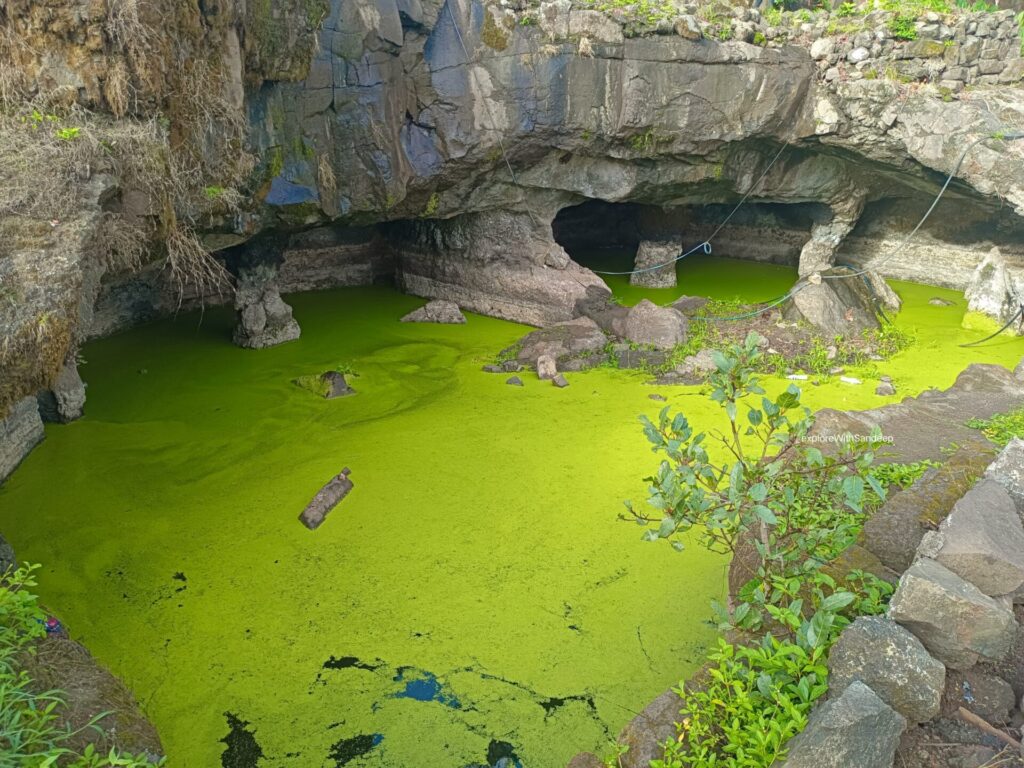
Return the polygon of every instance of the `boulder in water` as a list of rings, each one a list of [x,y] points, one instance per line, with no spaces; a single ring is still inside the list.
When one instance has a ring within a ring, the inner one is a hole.
[[[965,297],[968,302],[968,311],[980,313],[992,318],[1001,324],[1008,322],[1020,309],[1022,301],[1020,293],[1009,274],[1003,257],[999,249],[994,246],[974,271],[971,282],[965,292]]]
[[[456,302],[445,300],[434,300],[421,307],[407,314],[401,318],[401,322],[435,323],[442,324],[463,324],[467,321]]]

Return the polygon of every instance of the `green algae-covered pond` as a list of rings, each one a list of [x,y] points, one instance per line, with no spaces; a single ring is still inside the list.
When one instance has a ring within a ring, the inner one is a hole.
[[[639,530],[616,520],[623,498],[643,499],[643,477],[656,466],[636,419],[661,407],[647,396],[659,391],[703,428],[720,423],[717,410],[696,387],[650,387],[644,374],[602,369],[572,375],[564,391],[525,373],[522,389],[479,368],[529,329],[472,314],[464,326],[400,324],[397,318],[423,302],[383,288],[357,288],[288,297],[303,330],[302,340],[257,353],[231,346],[232,312],[221,308],[155,323],[87,346],[82,373],[89,385],[87,415],[75,424],[47,427],[47,439],[0,490],[3,529],[22,559],[42,563],[40,594],[72,632],[133,689],[162,734],[171,768],[223,766],[463,766],[495,764],[503,756],[530,768],[555,768],[584,748],[603,752],[615,733],[654,697],[696,669],[714,636],[709,601],[723,594],[726,560],[690,546],[684,554],[639,541]],[[896,324],[917,330],[918,344],[878,367],[893,377],[902,398],[931,386],[947,387],[968,362],[1017,363],[1024,341],[1002,338],[974,350],[954,346],[980,334],[960,329],[964,300],[952,291],[895,283],[906,304]],[[697,258],[681,266],[679,289],[642,292],[616,280],[611,286],[629,304],[644,296],[663,303],[682,293],[760,301],[785,293],[795,277],[788,268]],[[304,529],[296,517],[319,487],[348,465],[356,488],[315,533]],[[857,387],[831,380],[804,391],[810,407],[864,408],[894,400],[873,395],[875,380]],[[292,385],[292,378],[341,365],[357,370],[356,396],[325,402]],[[951,299],[954,307],[929,306],[933,295]]]

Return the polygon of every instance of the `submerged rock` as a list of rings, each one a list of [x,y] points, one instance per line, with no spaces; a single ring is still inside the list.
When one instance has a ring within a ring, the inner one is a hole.
[[[349,395],[355,394],[355,390],[349,385],[345,375],[338,371],[329,371],[318,375],[309,375],[296,378],[293,382],[298,386],[326,399],[332,399]]]
[[[506,379],[506,384],[520,387],[524,386],[523,380],[518,376],[513,376]]]
[[[564,388],[569,386],[568,380],[561,374],[557,374],[551,379],[553,385],[559,388]]]
[[[934,297],[928,300],[928,304],[934,306],[944,307],[949,306],[953,306],[954,302],[948,300],[940,297]]]
[[[351,470],[347,467],[322,487],[303,511],[299,518],[303,525],[312,530],[318,528],[324,521],[326,517],[345,497],[355,486],[349,477]]]
[[[894,386],[891,382],[886,382],[882,381],[875,389],[875,394],[881,396],[891,396],[896,394],[896,390]]]
[[[464,324],[466,320],[458,305],[452,301],[442,300],[432,300],[425,305],[403,316],[400,321],[407,322],[449,324]]]

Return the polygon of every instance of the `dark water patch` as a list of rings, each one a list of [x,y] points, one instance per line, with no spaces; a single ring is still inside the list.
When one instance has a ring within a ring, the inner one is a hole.
[[[228,734],[219,741],[227,745],[221,756],[221,768],[257,768],[260,760],[265,756],[255,737],[255,729],[248,728],[250,723],[241,719],[232,712],[224,712],[229,729]]]
[[[462,705],[458,698],[453,694],[446,691],[444,686],[433,673],[409,667],[401,667],[394,678],[394,682],[405,682],[403,691],[393,694],[393,698],[407,698],[425,702],[434,701],[454,709],[460,709]]]
[[[341,740],[332,745],[327,759],[335,761],[335,766],[339,768],[359,757],[366,754],[380,744],[383,739],[383,734],[362,734]]]
[[[515,751],[515,747],[508,742],[497,740],[491,740],[488,746],[487,755],[487,765],[493,768],[522,768],[522,764]]]
[[[384,666],[384,662],[378,659],[373,663],[362,662],[358,657],[351,656],[336,657],[332,656],[322,664],[323,669],[329,669],[336,670],[353,668],[370,671],[374,671]]]

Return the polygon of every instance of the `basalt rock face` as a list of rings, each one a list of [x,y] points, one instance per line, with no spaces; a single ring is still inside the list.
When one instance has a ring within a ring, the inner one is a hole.
[[[844,34],[831,36],[826,16],[788,32],[768,26],[748,7],[723,21],[735,39],[723,43],[697,14],[650,25],[551,0],[521,11],[477,0],[324,0],[267,4],[170,4],[168,27],[138,76],[138,55],[97,3],[49,0],[44,4],[17,3],[4,17],[30,45],[10,58],[31,93],[56,93],[100,113],[124,113],[112,86],[127,67],[140,100],[131,115],[168,117],[177,132],[189,92],[174,66],[175,61],[208,62],[208,92],[239,121],[254,165],[236,201],[179,212],[210,249],[225,249],[271,229],[292,235],[278,278],[282,290],[362,284],[393,278],[409,293],[453,301],[470,310],[540,325],[578,317],[582,300],[605,289],[595,274],[573,263],[552,235],[551,223],[559,211],[586,201],[645,204],[663,210],[665,226],[641,227],[640,240],[696,243],[714,233],[734,255],[789,261],[809,276],[842,262],[962,288],[991,244],[1001,247],[1012,280],[1024,266],[1024,167],[1016,143],[989,139],[972,148],[946,198],[910,247],[896,248],[970,142],[1024,125],[1017,53],[1006,37],[1012,21],[998,14],[986,25],[958,19],[948,50],[934,57],[941,24],[922,28],[917,46],[880,38],[855,57]],[[84,256],[103,216],[135,208],[149,225],[160,218],[151,199],[117,178],[97,179],[96,204],[80,220],[34,221],[32,235],[0,246],[0,277],[28,299],[0,307],[0,333],[27,335],[43,313],[58,319],[30,356],[47,362],[0,393],[0,410],[49,383],[78,341],[179,307],[159,242],[141,270],[120,273]],[[886,62],[922,68],[929,80],[972,83],[971,97],[946,99],[936,86],[913,89],[868,71]],[[794,227],[762,206],[821,209],[810,221]],[[817,309],[836,304],[845,319],[851,296],[818,297]],[[678,212],[695,207],[715,209],[694,227]],[[715,232],[730,208],[743,198],[745,206],[724,230]],[[197,147],[207,161],[233,154]],[[45,276],[24,268],[25,262],[47,265]],[[885,15],[870,19],[873,30],[885,28]],[[830,325],[837,312],[819,312]],[[768,44],[752,45],[759,30]],[[995,61],[999,75],[982,73]]]

